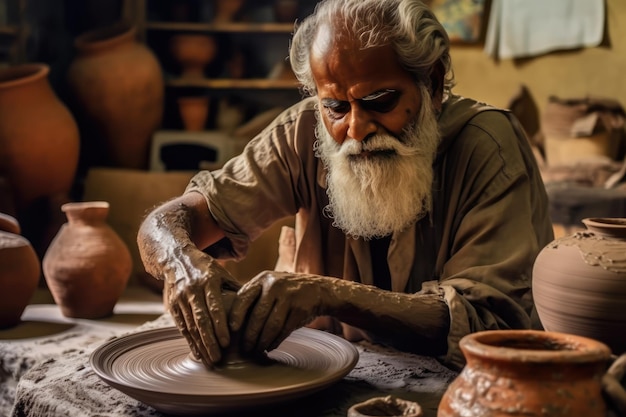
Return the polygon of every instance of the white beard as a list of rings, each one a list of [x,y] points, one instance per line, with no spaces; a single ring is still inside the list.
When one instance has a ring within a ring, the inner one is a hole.
[[[327,169],[327,191],[330,203],[325,209],[325,214],[334,219],[333,224],[351,237],[369,239],[383,237],[405,229],[423,217],[431,210],[432,200],[433,163],[440,139],[436,115],[427,90],[422,89],[422,101],[420,113],[414,122],[409,125],[399,138],[388,134],[380,134],[361,142],[349,138],[340,145],[335,142],[319,117],[316,133],[318,139],[315,146],[316,154],[323,162]],[[364,151],[375,152],[368,157],[358,155]]]

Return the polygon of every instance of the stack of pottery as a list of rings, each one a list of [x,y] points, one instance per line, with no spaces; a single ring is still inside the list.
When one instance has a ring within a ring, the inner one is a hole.
[[[54,300],[66,317],[96,319],[111,315],[117,302],[125,289],[131,274],[132,262],[129,249],[120,237],[106,222],[110,203],[101,201],[65,203],[61,210],[66,214],[68,222],[61,227],[48,249],[43,259],[43,268],[44,276]]]
[[[6,328],[14,326],[20,322],[22,314],[29,303],[37,288],[40,276],[40,261],[29,241],[20,234],[21,228],[18,222],[14,217],[4,213],[0,213],[0,286],[1,290],[0,295],[0,328]]]
[[[67,72],[68,83],[76,103],[76,111],[81,117],[85,131],[90,135],[85,140],[94,147],[102,146],[107,154],[106,164],[123,168],[138,169],[147,168],[150,142],[152,135],[161,124],[164,107],[164,80],[160,64],[152,50],[136,40],[136,28],[123,23],[88,31],[75,39],[76,54]]]

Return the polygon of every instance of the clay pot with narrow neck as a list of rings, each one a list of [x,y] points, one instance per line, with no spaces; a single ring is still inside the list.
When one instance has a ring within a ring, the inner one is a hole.
[[[68,317],[95,319],[111,315],[116,304],[126,287],[132,270],[132,262],[129,249],[119,236],[106,222],[110,203],[102,201],[90,201],[63,204],[62,210],[66,215],[68,221],[62,226],[50,245],[43,259],[43,270],[45,279],[56,303],[60,307],[62,314]]]
[[[14,326],[20,323],[22,314],[29,303],[38,286],[41,268],[39,259],[29,240],[20,235],[20,226],[16,218],[0,212],[0,286],[1,290],[0,295],[0,329]]]
[[[75,102],[76,112],[80,114],[83,128],[86,134],[85,142],[89,144],[92,153],[102,148],[106,157],[97,163],[123,168],[138,169],[147,169],[150,142],[152,135],[160,126],[163,114],[165,89],[163,76],[160,64],[152,50],[136,40],[136,28],[127,24],[119,23],[114,25],[91,30],[77,37],[75,41],[76,54],[68,69],[67,78],[69,87]]]
[[[575,334],[599,340],[608,345],[615,354],[626,353],[626,271],[626,218],[590,218],[582,220],[587,229],[555,240],[542,249],[538,255],[533,268],[533,294],[538,314],[542,324],[546,330]]]
[[[79,131],[76,121],[64,103],[57,97],[48,80],[49,65],[37,63],[28,63],[0,69],[0,171],[9,184],[16,209],[19,214],[36,202],[51,196],[68,194],[72,186],[77,168],[79,153]]]
[[[438,417],[557,417],[569,416],[607,417],[607,405],[603,397],[601,382],[611,358],[610,348],[598,341],[575,335],[535,330],[493,330],[469,334],[461,339],[460,347],[466,359],[466,365],[458,376],[449,386],[442,398],[438,408]]]

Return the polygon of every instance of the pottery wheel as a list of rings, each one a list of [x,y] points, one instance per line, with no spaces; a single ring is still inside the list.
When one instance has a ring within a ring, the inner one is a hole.
[[[193,358],[186,342],[175,327],[140,332],[113,339],[97,348],[90,356],[90,364],[96,374],[106,383],[132,397],[165,413],[186,414],[201,414],[240,411],[258,406],[289,400],[306,395],[326,387],[342,378],[351,371],[358,361],[358,350],[344,339],[326,332],[305,328],[297,329],[276,349],[269,353],[267,363],[244,361],[209,370],[200,362]]]

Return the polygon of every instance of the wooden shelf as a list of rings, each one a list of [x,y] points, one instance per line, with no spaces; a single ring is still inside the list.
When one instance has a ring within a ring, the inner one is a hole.
[[[19,32],[18,28],[13,26],[0,26],[0,35],[6,35],[13,36],[17,36]]]
[[[217,89],[294,89],[298,88],[298,84],[296,80],[268,79],[193,79],[177,78],[166,81],[166,85],[174,87],[199,87]]]
[[[176,22],[160,22],[152,21],[146,23],[145,27],[149,30],[176,31],[218,32],[229,33],[283,33],[288,34],[293,32],[294,28],[293,24],[283,23],[252,23],[238,22],[218,24],[204,23]]]

